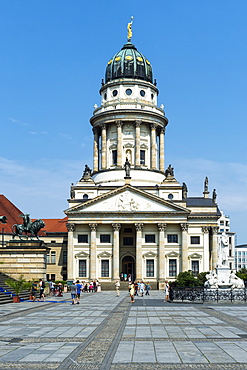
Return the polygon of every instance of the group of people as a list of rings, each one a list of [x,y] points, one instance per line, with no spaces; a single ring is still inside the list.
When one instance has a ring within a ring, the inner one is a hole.
[[[76,304],[80,304],[80,296],[82,292],[97,292],[99,288],[99,284],[98,280],[91,281],[89,284],[84,282],[84,281],[81,282],[78,280],[74,281],[70,287],[72,301],[72,305]]]
[[[39,281],[35,280],[32,284],[31,287],[31,291],[30,291],[33,302],[37,300],[44,301],[45,299],[44,291],[45,287],[45,281],[44,283],[43,279],[39,279]],[[39,294],[39,298],[38,296]]]
[[[143,281],[139,282],[140,281],[129,282],[129,292],[131,300],[131,303],[135,302],[134,296],[138,296],[140,294],[141,297],[143,297],[145,293],[145,295],[150,295],[149,290],[150,292],[151,287],[149,283],[149,282],[144,283]]]

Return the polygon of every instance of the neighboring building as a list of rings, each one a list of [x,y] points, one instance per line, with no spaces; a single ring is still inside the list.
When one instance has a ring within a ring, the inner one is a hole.
[[[225,215],[224,215],[223,211],[220,211],[221,215],[218,221],[219,230],[218,235],[218,243],[220,243],[220,239],[223,233],[224,236],[225,234],[225,239],[227,243],[227,244],[225,248],[227,256],[229,267],[231,269],[235,269],[235,233],[230,231],[230,217]]]
[[[180,271],[192,270],[194,274],[215,268],[217,263],[217,242],[218,220],[221,215],[216,202],[216,192],[209,198],[208,183],[204,183],[204,191],[201,197],[188,197],[186,183],[180,184],[176,179],[171,164],[165,171],[165,132],[168,121],[162,106],[157,105],[158,90],[153,75],[152,67],[148,59],[136,49],[129,39],[122,49],[111,58],[107,64],[105,78],[100,89],[101,107],[96,106],[90,121],[93,128],[94,138],[93,146],[94,150],[93,171],[86,164],[83,176],[76,184],[72,184],[68,210],[64,211],[68,218],[68,278],[98,279],[102,282],[110,282],[118,279],[123,274],[129,274],[138,281],[142,279],[163,283],[166,279],[173,280]]]
[[[67,220],[67,216],[63,219],[43,219],[45,226],[39,233],[39,237],[43,240],[46,246],[49,247],[49,252],[46,261],[46,276],[48,281],[50,279],[55,280],[67,280],[67,230],[66,226]],[[23,218],[19,216],[24,213],[18,208],[8,199],[3,195],[0,194],[0,216],[5,215],[7,218],[7,224],[0,224],[1,230],[1,239],[0,248],[4,248],[9,240],[12,240],[13,235],[12,228],[13,224],[23,224]],[[6,262],[0,267],[3,272],[6,266]],[[17,242],[19,239],[17,236],[16,238]]]
[[[238,271],[243,268],[246,268],[247,270],[247,244],[242,244],[244,245],[236,245],[235,248],[235,269]]]

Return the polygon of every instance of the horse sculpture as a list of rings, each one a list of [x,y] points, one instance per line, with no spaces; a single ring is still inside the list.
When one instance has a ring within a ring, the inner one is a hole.
[[[45,224],[43,220],[39,219],[35,220],[36,221],[30,222],[25,228],[24,224],[14,224],[12,227],[13,235],[13,239],[17,236],[19,236],[20,240],[23,240],[22,236],[25,236],[26,238],[27,239],[30,235],[31,240],[33,240],[33,236],[35,236],[39,241],[40,239],[37,233],[41,230],[40,229],[45,227]]]

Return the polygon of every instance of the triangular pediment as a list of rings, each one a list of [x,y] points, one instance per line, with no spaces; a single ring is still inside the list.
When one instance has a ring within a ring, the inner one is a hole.
[[[153,258],[157,257],[157,253],[155,253],[151,251],[148,252],[144,254],[143,253],[143,257],[148,258]]]
[[[112,256],[112,254],[108,253],[110,252],[105,251],[100,253],[96,256],[99,258],[111,258]]]
[[[169,258],[176,258],[180,257],[180,254],[174,251],[171,252],[166,254],[166,257]]]
[[[77,258],[88,258],[89,256],[89,254],[85,252],[82,251],[76,254],[75,255],[74,257]]]
[[[182,213],[190,213],[190,211],[183,207],[177,205],[170,201],[166,200],[142,190],[133,187],[129,185],[125,185],[121,187],[106,193],[93,199],[83,203],[75,206],[68,209],[65,213],[69,215],[69,214],[81,212],[85,213],[90,212],[98,212],[96,213],[105,212],[147,212]]]
[[[190,259],[202,259],[202,255],[201,255],[197,253],[194,253],[190,255],[187,257]]]

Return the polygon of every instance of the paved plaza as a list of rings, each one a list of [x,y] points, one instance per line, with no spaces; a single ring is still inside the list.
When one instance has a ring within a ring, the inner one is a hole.
[[[173,303],[164,303],[164,293],[152,291],[150,296],[136,297],[135,303],[131,304],[127,292],[121,292],[120,297],[116,296],[115,291],[96,293],[83,293],[80,305],[72,305],[69,292],[60,298],[47,298],[47,302],[23,302],[19,304],[9,304],[0,306],[0,369],[91,369],[95,370],[162,369],[247,369],[247,305],[243,303],[215,303],[211,304]]]

